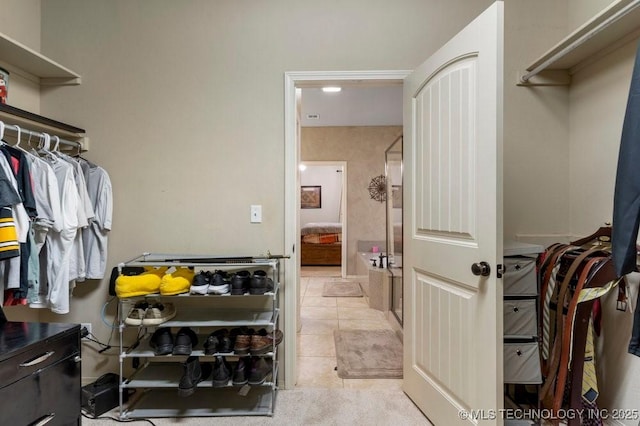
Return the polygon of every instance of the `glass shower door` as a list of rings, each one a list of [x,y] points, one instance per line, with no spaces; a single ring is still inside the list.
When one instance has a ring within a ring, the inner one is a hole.
[[[385,151],[385,172],[387,189],[386,206],[386,246],[388,258],[388,268],[391,274],[391,286],[390,308],[400,325],[402,325],[402,300],[403,286],[402,273],[403,229],[402,218],[403,214],[402,205],[403,172],[402,161],[402,147],[403,139],[400,135]]]

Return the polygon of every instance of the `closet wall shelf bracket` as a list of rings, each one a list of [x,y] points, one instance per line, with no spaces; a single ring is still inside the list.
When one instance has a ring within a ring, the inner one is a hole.
[[[8,68],[16,68],[38,78],[41,85],[79,85],[81,82],[81,76],[73,71],[2,33],[0,33],[0,58],[5,63],[12,64]]]
[[[523,82],[519,74],[516,76],[517,80],[516,84],[519,86],[569,86],[571,83],[571,76],[568,70],[544,70]]]
[[[66,78],[64,77],[48,77],[50,78],[41,77],[39,81],[41,86],[72,86],[81,84],[81,77]]]
[[[600,58],[624,44],[629,42],[640,35],[640,0],[616,0],[603,10],[546,52],[526,68],[526,72],[518,80],[518,85],[525,86],[547,85],[544,77],[534,78],[544,71],[551,70],[563,70],[570,75],[592,62]],[[538,80],[542,80],[542,84],[537,84]]]

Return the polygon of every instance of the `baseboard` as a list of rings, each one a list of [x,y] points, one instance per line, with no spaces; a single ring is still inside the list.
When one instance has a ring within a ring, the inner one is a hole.
[[[516,234],[515,237],[516,241],[518,241],[526,243],[542,245],[542,246],[547,247],[555,243],[568,243],[573,240],[578,238],[574,236],[569,234]]]
[[[349,279],[359,280],[364,279],[368,279],[368,276],[360,275],[348,275],[344,278]]]

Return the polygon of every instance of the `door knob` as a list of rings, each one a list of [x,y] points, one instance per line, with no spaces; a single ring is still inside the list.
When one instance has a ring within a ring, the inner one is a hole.
[[[490,265],[486,262],[484,261],[480,261],[482,262],[475,263],[471,265],[471,270],[474,275],[479,276],[489,276],[490,274]]]

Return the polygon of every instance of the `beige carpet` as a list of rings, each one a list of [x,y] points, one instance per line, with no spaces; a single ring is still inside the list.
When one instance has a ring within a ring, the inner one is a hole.
[[[362,297],[363,295],[361,287],[358,282],[349,282],[331,281],[329,282],[325,282],[322,295],[324,297]]]
[[[332,426],[373,425],[382,426],[391,425],[413,426],[432,425],[402,391],[339,389],[324,389],[302,388],[291,390],[282,390],[277,393],[275,408],[273,417],[257,416],[227,417],[165,418],[151,418],[151,423],[160,426],[178,425],[207,426],[214,424],[218,426],[278,426],[283,425],[292,426],[313,425]],[[108,418],[118,416],[115,410],[106,414],[100,419],[82,419],[82,426],[113,426],[123,424]],[[146,420],[137,420],[130,423],[134,425],[150,425]],[[197,392],[190,397],[198,397]]]
[[[402,343],[393,330],[334,330],[335,347],[337,359],[338,377],[345,379],[368,378],[403,378],[403,373],[402,365],[403,361]]]

